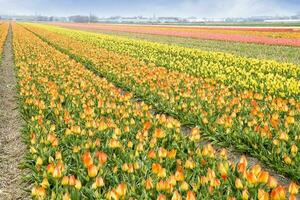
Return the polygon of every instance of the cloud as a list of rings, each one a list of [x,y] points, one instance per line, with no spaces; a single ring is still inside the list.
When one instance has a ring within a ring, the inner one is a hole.
[[[87,14],[91,12],[99,16],[110,16],[114,15],[133,16],[139,15],[148,16],[155,14],[158,16],[176,16],[185,17],[189,16],[206,17],[242,17],[268,15],[292,15],[300,11],[300,5],[299,0],[287,0],[283,1],[279,0],[150,0],[84,0],[0,0],[0,14],[29,14],[58,15],[65,16],[75,14]]]

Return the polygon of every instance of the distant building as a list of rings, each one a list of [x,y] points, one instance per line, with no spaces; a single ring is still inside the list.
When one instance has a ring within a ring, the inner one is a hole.
[[[264,20],[264,22],[271,23],[299,23],[300,21],[300,19],[284,19],[278,20],[274,19],[272,20]]]
[[[89,17],[87,16],[77,15],[73,15],[75,16],[69,16],[68,18],[70,22],[82,23],[86,23],[89,22]]]

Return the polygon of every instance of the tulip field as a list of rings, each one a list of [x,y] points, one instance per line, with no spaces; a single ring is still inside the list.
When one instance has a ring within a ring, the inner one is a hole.
[[[144,199],[171,200],[222,199],[297,200],[300,181],[300,66],[296,64],[279,62],[273,60],[248,58],[226,53],[214,52],[121,37],[114,35],[101,34],[63,28],[57,26],[31,23],[0,23],[0,48],[4,44],[8,29],[11,27],[15,69],[17,78],[20,111],[25,123],[21,134],[28,149],[21,167],[29,172],[23,178],[30,187],[30,194],[33,199],[61,199],[65,200],[96,199]],[[300,32],[270,31],[250,33],[264,37],[279,37],[287,35],[290,40],[300,37]],[[247,156],[252,156],[276,173],[286,177],[290,182],[285,185],[260,164],[250,165]],[[243,155],[237,160],[231,160],[228,148],[232,148]],[[233,30],[224,29],[225,34],[232,34]]]
[[[175,26],[161,26],[157,25],[153,26],[141,25],[126,25],[104,24],[93,24],[71,23],[56,23],[56,25],[73,28],[78,28],[92,30],[101,30],[116,31],[134,33],[143,33],[155,35],[160,35],[181,37],[190,38],[213,40],[227,41],[231,41],[247,43],[255,43],[273,45],[296,46],[300,47],[300,29],[288,28],[259,28],[253,27],[249,28],[245,27],[241,28],[233,27],[235,28],[227,27],[211,27]]]

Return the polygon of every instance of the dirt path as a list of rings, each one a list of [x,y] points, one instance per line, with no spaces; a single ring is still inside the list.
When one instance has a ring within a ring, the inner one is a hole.
[[[21,171],[18,167],[18,165],[22,159],[26,148],[21,139],[21,132],[22,120],[18,111],[18,101],[16,97],[17,93],[16,88],[16,80],[14,70],[13,62],[12,39],[12,30],[10,26],[4,48],[2,60],[0,67],[0,200],[8,200],[25,199],[26,193],[22,190],[25,188],[21,180]]]

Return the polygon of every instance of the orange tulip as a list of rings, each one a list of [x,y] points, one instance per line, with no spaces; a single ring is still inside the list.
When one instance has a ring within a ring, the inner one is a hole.
[[[152,189],[153,187],[152,179],[150,178],[148,178],[145,182],[145,188],[148,190]]]
[[[116,193],[120,196],[121,196],[125,197],[127,189],[127,185],[124,183],[122,183],[118,185],[116,189]]]
[[[253,166],[252,165],[251,172],[254,173],[255,176],[258,177],[261,171],[261,166],[257,164]]]
[[[158,163],[153,163],[152,165],[152,169],[153,173],[158,174],[162,168],[160,164]]]
[[[100,164],[102,165],[106,163],[108,158],[107,154],[101,151],[97,151],[95,155],[96,157],[97,158],[98,158]]]
[[[250,172],[248,172],[246,177],[248,182],[248,183],[252,184],[256,184],[257,182],[257,178],[254,173]]]
[[[87,152],[83,154],[82,157],[83,165],[84,163],[85,167],[87,167],[93,164],[93,160],[92,160],[90,152]]]
[[[59,151],[55,153],[55,159],[57,160],[61,160],[62,159],[62,155],[60,151]]]
[[[156,128],[154,132],[154,137],[159,138],[164,138],[165,136],[165,134],[163,130],[158,128]]]
[[[271,193],[271,199],[274,200],[285,200],[286,198],[286,196],[285,191],[283,187],[279,186],[279,187],[273,189]]]
[[[157,156],[156,155],[155,151],[151,150],[148,152],[148,158],[153,159]]]
[[[53,175],[53,177],[56,178],[61,178],[62,176],[62,172],[61,167],[57,166],[54,168]]]
[[[196,196],[194,192],[192,191],[188,191],[187,193],[186,200],[196,200]]]
[[[171,149],[173,150],[168,151],[167,156],[168,158],[172,159],[176,157],[177,150],[175,149]]]
[[[145,122],[143,126],[143,130],[146,131],[150,129],[151,127],[151,122]]]
[[[54,170],[54,166],[53,163],[51,163],[47,165],[47,172],[48,174],[52,174]]]
[[[270,176],[269,177],[268,182],[268,186],[272,189],[276,187],[277,187],[278,183],[276,179],[274,177]]]
[[[102,187],[104,186],[104,182],[102,178],[103,177],[96,177],[95,181],[92,185],[92,188],[95,189],[101,187]]]
[[[166,200],[167,199],[165,195],[161,194],[157,197],[157,200]]]
[[[75,186],[76,182],[76,179],[74,175],[71,175],[69,178],[69,185],[71,186]]]
[[[259,183],[267,183],[269,179],[269,173],[264,171],[260,173],[258,180]]]
[[[96,166],[92,164],[93,165],[88,166],[88,175],[89,177],[93,177],[97,176],[98,170],[98,168]]]
[[[175,175],[176,181],[183,181],[185,177],[184,176],[183,170],[180,168],[176,170]]]
[[[160,147],[158,151],[158,154],[159,158],[165,158],[167,155],[167,150],[162,147]]]

